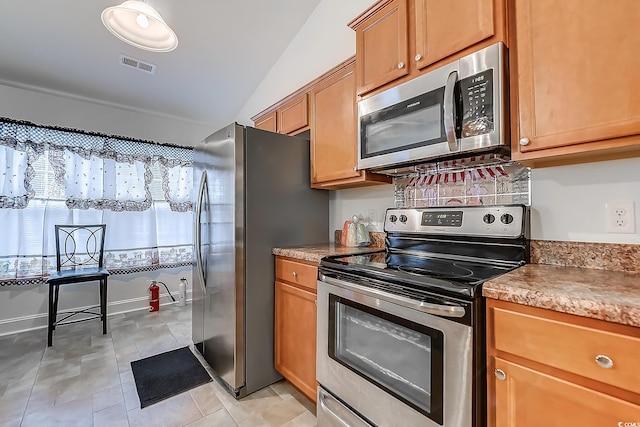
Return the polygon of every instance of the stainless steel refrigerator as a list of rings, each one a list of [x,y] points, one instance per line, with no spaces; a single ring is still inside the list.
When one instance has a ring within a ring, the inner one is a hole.
[[[194,249],[192,323],[192,335],[195,346],[231,394],[238,398],[260,389],[283,378],[274,368],[274,259],[271,248],[319,243],[325,243],[329,240],[328,225],[328,191],[310,189],[309,140],[302,139],[242,126],[234,123],[213,134],[197,145],[194,151],[194,181],[198,195],[194,207]]]

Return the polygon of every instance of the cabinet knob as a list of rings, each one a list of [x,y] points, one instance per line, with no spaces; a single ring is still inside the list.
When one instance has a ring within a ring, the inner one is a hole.
[[[422,55],[421,54],[417,54],[415,57],[415,61],[420,61],[422,59]]]
[[[292,274],[292,275],[294,278],[297,277],[297,272],[293,271]]]
[[[355,171],[357,171],[357,167],[355,165],[353,169]]]
[[[495,375],[498,380],[505,380],[506,378],[506,374],[503,370],[499,369],[495,369],[494,372]]]
[[[604,368],[608,369],[613,367],[613,363],[612,359],[605,355],[597,355],[595,358],[596,363],[603,368]]]
[[[521,138],[519,142],[521,144],[519,145],[525,146],[529,144],[530,142],[529,138],[523,137],[525,138]]]
[[[404,68],[405,65],[404,62],[399,62],[397,67],[399,68],[397,69],[401,69]]]

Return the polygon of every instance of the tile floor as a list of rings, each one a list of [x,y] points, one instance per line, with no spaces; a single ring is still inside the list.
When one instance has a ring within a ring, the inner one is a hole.
[[[109,316],[109,334],[102,335],[100,322],[96,320],[59,327],[54,333],[54,346],[46,348],[46,329],[0,337],[0,427],[29,426],[83,426],[168,426],[273,427],[277,426],[296,427],[316,426],[315,405],[284,380],[237,401],[215,381],[170,398],[141,410],[130,365],[132,361],[191,344],[191,307],[188,303],[185,307],[162,306],[160,312],[150,313],[143,311]]]

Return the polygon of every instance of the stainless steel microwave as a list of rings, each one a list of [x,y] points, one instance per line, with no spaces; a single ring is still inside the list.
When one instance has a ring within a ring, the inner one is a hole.
[[[500,42],[424,74],[409,81],[358,102],[358,169],[368,169],[393,174],[394,168],[448,158],[460,157],[474,153],[494,151],[506,152],[509,148],[508,123],[508,80],[506,74],[506,47]]]

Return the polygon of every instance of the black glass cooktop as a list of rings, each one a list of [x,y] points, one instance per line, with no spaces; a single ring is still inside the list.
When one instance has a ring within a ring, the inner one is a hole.
[[[340,271],[353,275],[359,275],[379,280],[392,282],[424,289],[431,289],[435,291],[454,295],[474,297],[479,294],[482,283],[516,268],[519,265],[500,265],[499,263],[481,262],[466,260],[442,259],[433,257],[412,255],[403,253],[389,253],[382,252],[347,256],[333,256],[325,258],[321,261],[321,266]]]

